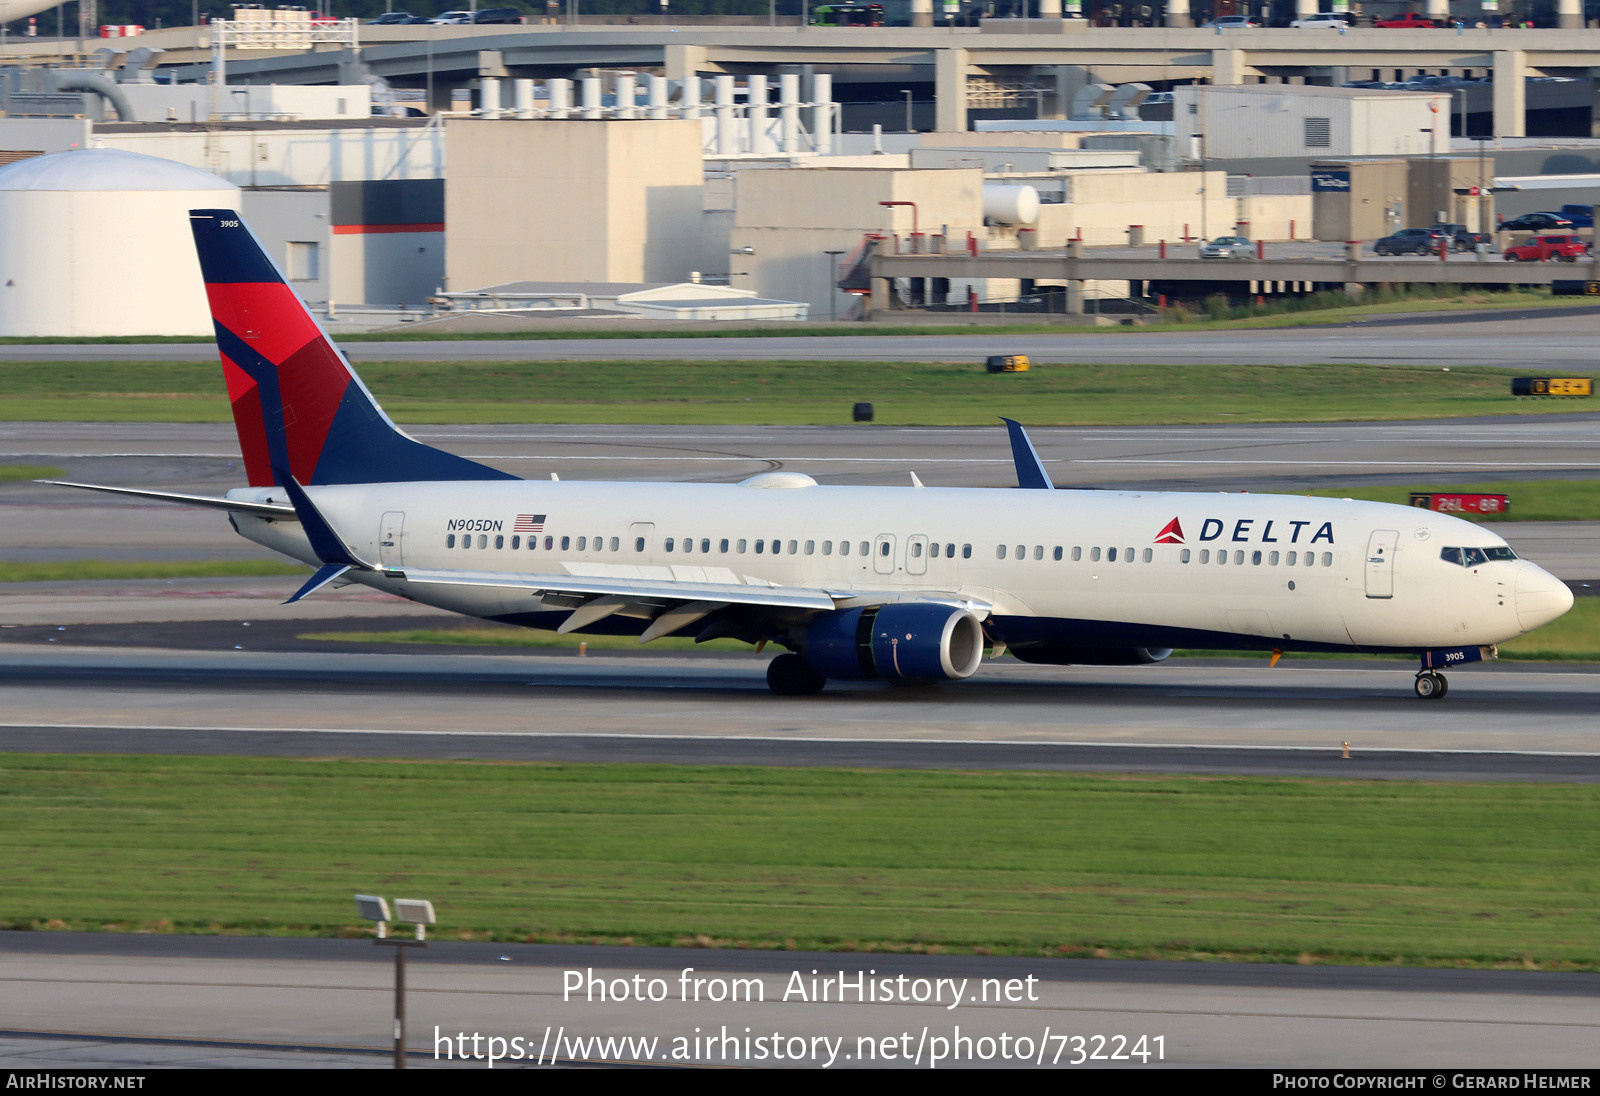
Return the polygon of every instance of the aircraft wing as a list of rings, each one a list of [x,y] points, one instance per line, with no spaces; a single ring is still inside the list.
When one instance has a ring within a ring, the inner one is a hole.
[[[557,630],[566,633],[627,610],[628,615],[646,615],[654,619],[640,637],[641,644],[672,633],[718,611],[735,606],[804,612],[912,601],[949,605],[970,610],[983,619],[992,608],[987,602],[954,593],[919,590],[862,591],[778,586],[761,583],[733,583],[667,579],[427,570],[404,568],[384,572],[414,583],[487,589],[571,599],[571,613]]]

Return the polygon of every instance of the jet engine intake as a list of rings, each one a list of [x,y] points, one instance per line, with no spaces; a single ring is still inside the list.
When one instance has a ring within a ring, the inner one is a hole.
[[[819,614],[806,628],[801,653],[808,663],[824,677],[843,679],[880,678],[894,682],[924,682],[967,678],[977,671],[983,655],[983,633],[978,619],[970,612],[948,606],[913,602]]]

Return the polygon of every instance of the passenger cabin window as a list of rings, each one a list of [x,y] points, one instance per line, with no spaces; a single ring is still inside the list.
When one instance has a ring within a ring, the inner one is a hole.
[[[642,553],[645,549],[645,538],[641,536],[636,538],[635,547],[636,552]]]
[[[1062,546],[1055,546],[1053,550],[1053,559],[1060,562],[1063,558],[1063,550]]]
[[[761,539],[755,540],[754,550],[756,554],[764,554],[765,541]]]
[[[1180,555],[1180,562],[1187,565],[1191,560],[1191,550],[1186,548],[1181,550]]]
[[[822,555],[827,556],[832,555],[833,543],[831,540],[825,540],[822,544]]]
[[[711,550],[710,545],[711,543],[709,538],[702,538],[700,544],[700,550],[702,553],[709,554]]]
[[[501,551],[504,547],[504,535],[497,535],[495,538],[495,548]]]
[[[478,546],[481,550],[487,548],[487,542],[488,540],[487,535],[480,535],[478,539]]]
[[[620,546],[620,537],[610,537],[610,550],[614,552],[619,550]]]
[[[453,534],[447,534],[446,544],[447,548],[454,548],[456,543],[456,536]]]
[[[1074,546],[1071,555],[1072,560],[1076,562],[1082,560],[1082,550],[1081,546]]]
[[[923,554],[923,547],[921,543],[914,542],[911,546],[912,551],[911,552],[912,558],[921,558]]]
[[[1149,563],[1153,561],[1153,549],[1149,548],[1145,548],[1143,551],[1143,560],[1145,563]]]
[[[1036,545],[1034,548],[1033,558],[1036,560],[1042,560],[1044,553],[1043,545]]]
[[[1007,549],[1005,545],[998,545],[996,551],[996,559],[1005,559],[1007,554]]]
[[[571,540],[570,536],[563,536],[560,541],[560,549],[564,551],[568,551],[571,545]]]
[[[674,550],[675,538],[670,538],[665,538],[663,543],[664,551],[669,553]]]
[[[880,551],[880,555],[887,558],[891,552],[891,544],[886,540],[881,546]]]
[[[863,541],[859,543],[859,549],[858,554],[862,556],[866,556],[870,555],[870,547],[869,542]]]
[[[972,554],[972,547],[969,543],[962,546],[962,559],[970,559]]]
[[[744,554],[747,550],[747,541],[741,538],[737,542],[736,548],[738,554]]]
[[[721,554],[727,554],[730,549],[730,541],[726,538],[722,538],[719,542],[719,549]]]
[[[547,535],[544,539],[544,550],[552,550],[553,546],[553,537]],[[565,546],[565,538],[563,538],[563,549]]]
[[[1102,553],[1102,549],[1096,546],[1091,548],[1090,555],[1090,562],[1096,562],[1100,561]]]
[[[1108,562],[1116,562],[1118,558],[1118,548],[1112,547],[1107,550],[1107,555],[1106,557]]]
[[[945,552],[946,558],[954,558],[956,546],[952,543],[947,543]]]

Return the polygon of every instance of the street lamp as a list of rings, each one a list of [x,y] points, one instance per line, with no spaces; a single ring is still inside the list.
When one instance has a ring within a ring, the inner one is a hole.
[[[395,959],[394,1050],[394,1069],[405,1069],[405,1042],[404,1038],[405,1016],[404,1002],[405,986],[405,948],[426,946],[425,926],[436,923],[431,901],[418,899],[396,899],[392,919],[388,902],[381,896],[355,894],[354,899],[361,918],[376,922],[375,944],[394,947]],[[415,938],[389,937],[386,924],[390,919],[415,926]]]

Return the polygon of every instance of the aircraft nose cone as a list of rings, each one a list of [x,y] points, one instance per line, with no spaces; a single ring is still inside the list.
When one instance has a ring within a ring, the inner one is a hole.
[[[1521,628],[1531,630],[1556,619],[1570,610],[1574,603],[1573,593],[1565,584],[1536,565],[1527,564],[1519,571],[1514,588],[1516,610]]]

